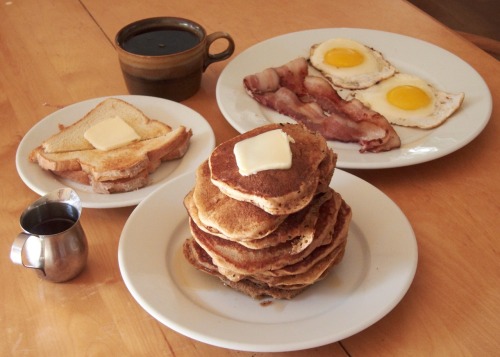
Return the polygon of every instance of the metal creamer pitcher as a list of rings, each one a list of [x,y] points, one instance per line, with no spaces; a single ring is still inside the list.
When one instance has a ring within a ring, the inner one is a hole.
[[[13,262],[36,270],[39,276],[44,279],[55,282],[63,282],[74,278],[82,271],[86,264],[88,253],[88,246],[86,237],[80,222],[82,207],[81,200],[75,191],[69,188],[61,188],[42,197],[25,209],[20,218],[20,224],[23,231],[16,238],[12,246],[10,257]]]

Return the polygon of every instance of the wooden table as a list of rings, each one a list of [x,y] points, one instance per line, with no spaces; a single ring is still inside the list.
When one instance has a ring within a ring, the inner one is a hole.
[[[134,207],[111,209],[85,209],[81,220],[89,238],[90,254],[86,271],[68,284],[54,284],[38,279],[34,273],[12,263],[8,257],[12,241],[19,230],[18,219],[24,207],[38,197],[19,178],[15,165],[15,153],[21,138],[39,120],[63,106],[90,98],[127,93],[118,64],[113,42],[116,31],[127,23],[142,18],[165,15],[188,17],[203,24],[209,32],[224,30],[233,35],[237,45],[235,55],[252,45],[278,35],[312,28],[349,27],[382,30],[407,35],[433,43],[457,55],[474,67],[485,78],[494,99],[493,117],[482,133],[464,148],[435,161],[403,168],[349,171],[378,187],[400,206],[414,227],[419,247],[419,264],[413,284],[399,305],[381,320],[360,333],[333,344],[309,350],[272,355],[318,356],[414,355],[419,356],[491,356],[500,352],[500,268],[499,264],[500,174],[500,114],[496,105],[500,104],[500,66],[497,60],[408,3],[399,0],[277,1],[273,0],[237,1],[122,1],[111,6],[101,0],[21,1],[11,0],[0,4],[0,51],[1,181],[0,190],[1,224],[0,319],[1,329],[0,356],[142,355],[150,356],[257,356],[270,354],[233,351],[204,344],[183,336],[157,322],[138,305],[125,287],[118,268],[117,251],[121,230]],[[183,103],[200,113],[211,123],[219,143],[237,134],[220,113],[215,98],[215,85],[226,61],[210,66],[204,76],[201,91]]]

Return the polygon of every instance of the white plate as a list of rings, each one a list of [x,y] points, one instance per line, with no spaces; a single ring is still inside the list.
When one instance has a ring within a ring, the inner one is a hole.
[[[376,322],[393,309],[404,296],[412,281],[416,270],[418,256],[415,236],[410,224],[400,209],[383,193],[368,183],[344,171],[336,170],[331,186],[340,193],[352,208],[353,215],[344,259],[327,277],[290,301],[273,300],[269,306],[262,306],[260,302],[224,286],[218,279],[196,270],[183,257],[182,242],[190,236],[187,214],[182,203],[184,196],[194,186],[194,175],[189,174],[172,181],[149,196],[135,208],[125,225],[121,235],[118,251],[119,266],[124,282],[134,298],[149,314],[168,327],[195,340],[229,349],[264,352],[290,351],[315,347],[334,342],[355,334]]]
[[[161,98],[143,96],[127,95],[124,96],[112,96],[128,102],[140,109],[146,116],[166,123],[174,128],[183,125],[192,130],[193,135],[190,141],[190,147],[182,159],[164,163],[151,175],[149,184],[141,189],[125,193],[103,194],[94,193],[89,186],[82,185],[66,179],[59,178],[49,172],[43,170],[37,165],[29,162],[28,157],[30,152],[50,136],[58,132],[58,124],[67,125],[73,123],[82,117],[107,97],[97,98],[80,102],[63,108],[47,116],[30,129],[21,141],[16,154],[16,165],[18,173],[27,186],[38,194],[43,195],[63,186],[71,187],[77,191],[85,208],[108,208],[129,206],[137,204],[160,185],[178,176],[190,171],[194,171],[199,164],[208,157],[215,145],[215,136],[208,122],[197,112],[181,104]]]
[[[261,71],[266,68],[280,66],[300,56],[308,57],[308,50],[311,45],[334,37],[345,37],[353,39],[379,50],[400,71],[418,75],[440,89],[452,93],[465,92],[465,99],[461,109],[446,122],[436,129],[426,130],[394,126],[402,141],[402,148],[382,153],[359,153],[359,145],[353,143],[329,142],[330,146],[338,153],[337,167],[362,169],[400,167],[429,161],[446,155],[464,146],[475,138],[483,129],[489,120],[492,109],[491,93],[481,76],[468,64],[450,52],[429,43],[413,38],[397,34],[372,30],[345,28],[335,28],[303,31],[280,36],[267,40],[247,49],[231,61],[225,68],[219,78],[216,89],[216,96],[221,111],[230,124],[241,133],[271,122],[291,121],[290,119],[258,104],[244,91],[242,81],[245,76]]]

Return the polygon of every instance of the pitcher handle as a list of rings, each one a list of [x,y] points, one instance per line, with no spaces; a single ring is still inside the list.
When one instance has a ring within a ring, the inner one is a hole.
[[[10,255],[11,260],[16,264],[22,265],[29,268],[39,269],[43,271],[43,260],[41,259],[42,255],[42,247],[40,239],[38,236],[36,236],[24,233],[19,233],[15,239],[12,245]],[[28,263],[25,263],[23,256],[26,244],[29,238],[32,238],[38,241],[38,245],[35,249],[39,249],[39,256],[36,262],[29,261]]]

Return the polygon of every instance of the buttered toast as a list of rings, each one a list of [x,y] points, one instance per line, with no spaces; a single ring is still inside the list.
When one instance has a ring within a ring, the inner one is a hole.
[[[73,124],[62,128],[61,131],[44,141],[41,145],[45,153],[53,153],[95,149],[84,137],[84,133],[95,124],[114,116],[118,116],[124,120],[140,136],[142,140],[156,137],[164,135],[172,130],[170,126],[160,121],[148,118],[143,112],[131,104],[116,98],[108,98],[99,104],[82,118]]]
[[[65,128],[45,141],[31,152],[29,156],[30,161],[39,165],[42,169],[50,171],[58,176],[91,186],[95,193],[110,193],[131,191],[147,185],[149,175],[157,169],[163,161],[181,158],[187,151],[192,134],[191,130],[183,126],[173,129],[167,124],[146,117],[141,111],[130,104],[118,99],[111,98],[102,102],[77,122]],[[114,149],[108,150],[98,150],[83,136],[88,129],[110,117],[119,117],[133,129],[138,135],[139,139]]]

